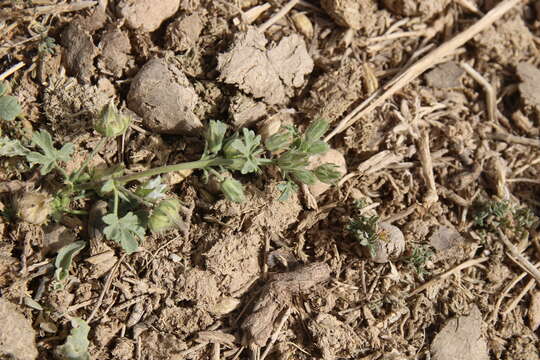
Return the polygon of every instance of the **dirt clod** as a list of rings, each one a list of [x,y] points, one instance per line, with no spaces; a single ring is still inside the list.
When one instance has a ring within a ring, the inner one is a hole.
[[[518,76],[521,80],[519,87],[520,94],[525,107],[524,111],[528,110],[534,114],[539,121],[540,119],[540,70],[532,64],[526,63],[519,63],[516,68]]]
[[[340,25],[357,30],[363,28],[368,28],[372,27],[376,19],[374,15],[375,15],[377,8],[376,3],[372,0],[322,0],[321,5],[326,12]]]
[[[89,82],[91,77],[94,73],[94,59],[98,53],[97,47],[93,44],[92,36],[80,26],[78,22],[71,22],[62,33],[60,43],[64,48],[63,59],[63,63],[67,70],[68,75],[77,77],[80,80],[84,82]]]
[[[486,360],[489,358],[486,340],[482,337],[482,316],[478,308],[474,306],[471,312],[468,316],[461,316],[452,318],[439,332],[435,337],[432,343],[431,348],[432,360]]]
[[[435,0],[427,1],[405,0],[384,0],[384,4],[387,9],[398,15],[407,16],[417,16],[430,17],[436,14],[441,13],[449,2],[449,0]]]
[[[129,59],[128,55],[131,50],[131,46],[129,38],[126,33],[118,29],[113,29],[108,31],[103,35],[99,45],[101,51],[101,55],[99,59],[98,65],[101,69],[113,74],[114,76],[119,77],[121,76]]]
[[[164,134],[194,134],[202,128],[202,123],[193,111],[198,101],[198,97],[193,87],[182,71],[175,64],[169,64],[163,59],[154,59],[147,62],[136,75],[131,84],[128,96],[128,107],[143,118],[144,124],[153,131]]]
[[[4,299],[0,298],[0,319],[3,319],[0,323],[0,358],[4,359],[23,360],[32,360],[37,358],[38,354],[35,341],[35,332],[30,321],[24,317],[15,305]]]
[[[459,232],[452,228],[445,226],[439,226],[435,231],[430,238],[430,244],[434,249],[438,251],[442,251],[450,249],[462,243],[464,239]]]
[[[166,36],[166,44],[168,48],[177,51],[185,51],[193,47],[197,41],[203,28],[203,20],[200,14],[196,13],[191,15],[180,17],[173,22],[167,27]]]
[[[352,328],[335,317],[329,314],[320,313],[317,317],[309,323],[308,327],[318,347],[322,354],[323,359],[328,360],[333,360],[337,358],[353,358],[359,346],[359,339]]]
[[[218,56],[218,69],[221,73],[220,79],[226,83],[236,85],[241,89],[251,94],[256,98],[264,98],[267,103],[274,104],[284,103],[294,87],[300,87],[304,81],[304,76],[310,73],[313,69],[314,64],[307,51],[304,40],[299,36],[295,34],[283,38],[278,45],[268,50],[266,48],[267,41],[263,34],[254,28],[250,28],[244,33],[240,33],[235,36],[234,47],[229,51]]]
[[[164,0],[158,1],[136,0],[120,0],[117,5],[117,14],[125,19],[126,23],[130,28],[143,31],[144,32],[151,32],[159,28],[163,21],[175,14],[178,9],[180,4],[180,0]]]
[[[285,306],[290,305],[292,295],[304,292],[318,284],[328,280],[331,271],[328,265],[321,263],[314,263],[300,268],[294,271],[286,273],[276,274],[269,283],[265,286],[253,308],[252,312],[244,321],[241,327],[244,334],[243,342],[246,344],[255,344],[259,346],[264,346],[271,334],[273,329],[273,324],[280,312]]]

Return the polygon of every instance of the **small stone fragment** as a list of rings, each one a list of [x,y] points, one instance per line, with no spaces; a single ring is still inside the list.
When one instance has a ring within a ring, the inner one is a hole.
[[[321,0],[321,5],[326,12],[341,26],[349,27],[355,30],[372,27],[375,23],[375,19],[374,15],[377,10],[377,4],[372,0]]]
[[[94,59],[98,53],[98,49],[94,44],[91,35],[86,31],[76,22],[71,22],[63,32],[60,37],[60,43],[64,48],[62,60],[68,74],[76,77],[80,80],[87,83],[90,81],[90,78],[94,72]]]
[[[152,59],[145,64],[134,78],[131,84],[127,102],[130,109],[143,118],[144,124],[153,131],[162,134],[194,134],[202,128],[202,123],[193,111],[198,101],[198,96],[188,79],[178,67],[172,64],[168,64],[164,59]]]
[[[237,85],[241,89],[251,94],[256,98],[264,98],[269,104],[280,104],[286,102],[292,87],[300,87],[304,81],[304,76],[310,73],[313,69],[314,63],[308,53],[304,40],[296,34],[283,38],[277,46],[267,51],[266,47],[267,41],[263,34],[251,27],[246,32],[237,34],[232,50],[218,56],[218,69],[221,73],[220,79],[225,83]]]
[[[129,38],[127,34],[118,29],[114,29],[108,31],[103,35],[99,45],[101,50],[101,54],[98,65],[102,69],[107,71],[118,77],[121,76],[124,69],[128,61],[128,54],[131,50],[131,46]]]
[[[397,15],[406,16],[417,16],[430,17],[437,14],[442,13],[444,9],[448,4],[450,0],[431,0],[427,1],[409,0],[384,0],[384,6],[390,11]]]
[[[310,162],[309,169],[312,170],[323,164],[328,163],[334,164],[338,166],[338,171],[344,176],[347,172],[346,162],[344,156],[338,151],[334,149],[329,149],[326,153],[313,156],[310,158]],[[314,197],[318,197],[328,190],[332,185],[318,181],[314,184],[309,186],[309,190]]]
[[[191,15],[178,18],[167,27],[166,36],[166,44],[168,48],[177,51],[185,51],[193,47],[197,41],[203,28],[203,23],[200,14],[196,13]]]
[[[439,226],[435,231],[430,238],[430,245],[437,251],[442,251],[450,249],[461,244],[464,240],[460,233],[453,228],[451,228],[444,226]]]
[[[441,64],[434,69],[428,72],[425,76],[426,81],[429,86],[436,88],[446,89],[462,87],[461,80],[464,73],[464,69],[455,62],[452,61]]]
[[[180,0],[162,0],[158,1],[138,0],[121,0],[117,5],[117,14],[126,19],[126,24],[131,28],[135,30],[140,30],[144,32],[151,32],[159,28],[164,21],[175,14],[178,9],[180,4]]]
[[[540,290],[539,292],[538,290],[532,293],[528,311],[529,327],[530,327],[532,331],[535,331],[539,328],[540,324]]]
[[[37,358],[38,353],[35,341],[36,335],[31,323],[19,310],[17,306],[4,299],[0,298],[0,359],[25,360],[32,360]]]
[[[478,308],[474,306],[471,312],[468,316],[460,316],[452,318],[439,332],[435,337],[430,348],[432,360],[487,360],[489,359],[486,339],[482,335],[482,316]]]
[[[405,239],[403,234],[399,228],[391,224],[382,221],[378,226],[378,238],[373,246],[373,250],[369,247],[364,248],[366,256],[376,263],[386,263],[397,259],[403,252],[405,248]]]

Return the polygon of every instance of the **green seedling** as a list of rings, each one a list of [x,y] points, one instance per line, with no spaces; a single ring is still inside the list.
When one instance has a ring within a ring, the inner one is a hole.
[[[368,248],[372,256],[376,255],[375,254],[377,243],[379,240],[379,232],[378,228],[379,218],[377,215],[369,216],[364,216],[360,215],[354,217],[347,226],[347,230],[352,233],[356,240],[363,246]]]
[[[324,164],[313,170],[308,169],[310,156],[326,152],[330,147],[321,139],[329,125],[323,120],[316,121],[302,134],[294,127],[285,128],[271,137],[263,144],[260,136],[247,128],[228,135],[228,126],[220,121],[211,121],[204,134],[205,148],[199,160],[154,168],[134,174],[124,174],[124,169],[120,166],[103,169],[88,169],[90,162],[108,140],[123,135],[129,127],[131,118],[120,113],[112,102],[104,107],[94,124],[95,130],[103,136],[79,169],[70,173],[64,169],[64,164],[69,161],[74,149],[73,145],[68,143],[57,149],[50,134],[43,130],[34,134],[29,145],[7,138],[0,138],[0,156],[24,156],[30,164],[39,168],[42,175],[57,172],[62,178],[62,183],[51,202],[53,219],[60,219],[64,213],[78,214],[84,211],[71,208],[73,201],[86,198],[103,197],[110,199],[109,212],[102,218],[105,224],[104,233],[107,239],[117,242],[128,254],[136,251],[140,240],[144,238],[147,229],[159,232],[175,227],[183,228],[181,214],[186,209],[178,200],[166,200],[166,187],[161,182],[160,174],[190,169],[201,169],[205,177],[215,176],[226,199],[237,203],[246,199],[242,183],[233,177],[222,174],[238,172],[243,175],[256,175],[261,173],[264,166],[277,166],[284,180],[277,186],[281,193],[280,199],[285,200],[298,189],[298,184],[312,184],[318,181],[331,184],[336,182],[341,176],[335,164]],[[66,262],[58,262],[59,276],[66,276],[69,266],[66,256]]]
[[[407,261],[416,271],[419,275],[423,275],[427,273],[425,267],[425,263],[433,256],[433,252],[426,246],[419,246],[414,248],[413,252]]]
[[[497,233],[497,229],[506,230],[512,232],[519,238],[528,232],[531,227],[538,219],[528,207],[518,207],[507,201],[489,201],[477,206],[473,216],[473,222],[478,229],[484,232],[488,232]]]

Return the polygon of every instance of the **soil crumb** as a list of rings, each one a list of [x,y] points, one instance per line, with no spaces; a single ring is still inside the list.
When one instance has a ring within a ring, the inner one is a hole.
[[[373,27],[376,21],[377,3],[372,0],[322,0],[321,5],[323,8],[336,23],[342,26],[351,28],[355,30],[364,29],[369,29]]]
[[[175,14],[178,9],[180,4],[180,0],[162,0],[158,1],[136,0],[120,0],[117,5],[117,11],[118,15],[124,18],[128,26],[133,29],[145,32],[151,32],[158,29],[163,22],[170,17]]]
[[[323,359],[328,360],[333,360],[337,358],[354,358],[360,344],[360,340],[351,327],[329,314],[320,313],[316,319],[312,320],[308,326],[317,346],[322,354]]]
[[[94,44],[91,35],[80,26],[78,22],[71,22],[62,33],[60,43],[64,48],[63,59],[63,63],[67,70],[68,75],[77,77],[81,81],[88,83],[95,71],[94,64],[94,59],[98,53],[98,49]]]
[[[173,64],[169,64],[165,59],[152,59],[143,66],[132,81],[128,95],[128,107],[142,118],[145,125],[152,130],[161,134],[194,134],[202,128],[202,123],[193,112],[198,102],[198,97],[193,87],[180,68]]]
[[[428,18],[432,16],[443,12],[445,7],[449,4],[450,0],[434,0],[428,1],[406,0],[384,0],[383,2],[385,7],[390,11],[397,15],[406,16],[420,16]]]
[[[38,354],[35,341],[35,332],[30,321],[23,316],[15,305],[0,297],[0,319],[2,319],[0,327],[0,358],[4,359],[21,360],[32,360],[37,358]]]
[[[173,22],[167,27],[166,36],[166,45],[169,49],[177,51],[186,51],[196,45],[204,25],[202,17],[200,14],[196,13],[191,15],[180,17]]]
[[[218,69],[221,73],[220,80],[226,83],[236,85],[241,89],[251,94],[256,98],[264,98],[269,104],[283,104],[292,93],[291,88],[297,88],[303,85],[305,76],[313,71],[314,63],[307,51],[305,42],[299,35],[295,34],[283,38],[278,45],[268,50],[266,48],[267,41],[264,35],[254,28],[250,28],[244,33],[240,33],[235,36],[234,45],[230,51],[218,56]]]
[[[474,306],[471,312],[468,316],[461,316],[453,318],[449,321],[435,337],[431,346],[432,360],[489,360],[486,340],[482,337],[482,316],[478,308]]]
[[[251,313],[245,320],[242,325],[244,344],[255,344],[259,346],[265,345],[273,330],[273,326],[274,322],[283,308],[291,305],[292,295],[302,293],[310,289],[316,285],[329,279],[331,270],[327,264],[323,263],[314,263],[302,267],[294,271],[274,275],[271,280],[263,289]]]
[[[117,77],[121,76],[128,62],[129,58],[128,54],[131,50],[131,46],[129,38],[127,34],[118,29],[113,29],[108,31],[103,35],[99,45],[101,51],[101,55],[98,64],[100,68]]]

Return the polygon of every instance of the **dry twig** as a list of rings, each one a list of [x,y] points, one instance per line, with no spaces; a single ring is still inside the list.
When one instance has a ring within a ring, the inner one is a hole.
[[[496,93],[494,89],[488,81],[479,73],[467,63],[460,63],[461,67],[477,82],[482,86],[486,94],[486,105],[488,118],[490,122],[494,123],[496,119]]]
[[[417,146],[420,160],[422,167],[423,176],[427,186],[427,192],[424,198],[425,203],[427,207],[429,207],[438,201],[438,197],[436,187],[433,170],[433,166],[432,161],[429,144],[429,135],[427,131],[421,134],[417,142]]]
[[[263,33],[271,26],[287,14],[292,8],[298,4],[299,0],[290,0],[285,6],[264,23],[258,27],[259,32]]]
[[[536,279],[540,284],[540,272],[529,260],[524,257],[516,247],[512,244],[504,233],[499,229],[498,230],[499,238],[506,246],[510,252],[509,257],[524,269],[528,273]]]
[[[18,63],[11,67],[7,70],[0,74],[0,81],[4,80],[6,78],[14,73],[24,66],[26,64],[23,62],[18,62]]]
[[[468,260],[461,264],[451,269],[446,272],[439,275],[425,283],[413,291],[408,297],[411,297],[416,295],[424,290],[428,288],[437,282],[446,278],[447,278],[453,274],[457,273],[466,268],[470,267],[475,266],[489,260],[489,257],[483,257],[479,258],[473,259]]]

